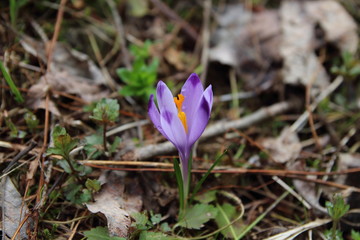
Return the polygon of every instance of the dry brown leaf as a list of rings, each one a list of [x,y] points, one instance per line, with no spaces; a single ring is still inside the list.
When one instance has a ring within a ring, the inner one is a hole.
[[[2,179],[2,185],[0,191],[1,198],[4,200],[4,204],[2,207],[2,211],[4,211],[4,217],[2,227],[3,225],[2,233],[11,238],[14,234],[25,215],[26,212],[28,212],[28,209],[26,205],[22,206],[22,198],[12,182],[10,178],[6,177]],[[18,236],[22,239],[27,239],[27,235],[26,230],[28,226],[29,221],[26,221],[20,230]]]
[[[88,56],[75,50],[71,49],[64,44],[60,43],[57,43],[54,50],[52,62],[50,66],[51,70],[41,77],[39,81],[30,87],[28,94],[27,103],[30,108],[36,109],[40,108],[45,109],[45,97],[48,90],[55,90],[71,94],[75,94],[87,102],[95,101],[107,96],[108,92],[101,91],[100,84],[105,84],[104,80],[105,78],[100,70]],[[44,44],[33,39],[25,36],[20,41],[25,50],[45,62],[47,61],[45,53],[46,48]],[[60,116],[60,112],[53,101],[49,100],[49,111],[56,115]]]
[[[103,175],[103,179],[102,182],[107,182],[102,187],[100,192],[94,196],[95,202],[86,204],[87,208],[94,213],[100,212],[106,216],[109,232],[112,236],[127,237],[130,225],[131,225],[131,219],[130,214],[141,211],[142,205],[142,200],[141,193],[136,194],[139,190],[139,184],[136,184],[136,179],[126,179],[126,177],[117,175],[115,172],[111,172],[108,176]]]
[[[359,40],[358,38],[356,22],[354,20],[351,16],[338,1],[330,0],[323,0],[321,1],[307,1],[305,4],[305,8],[310,17],[313,18],[314,22],[317,22],[324,31],[325,35],[325,40],[329,42],[335,43],[341,51],[348,51],[352,53],[355,53],[357,49]]]
[[[58,72],[66,72],[70,76],[76,76],[82,78],[82,80],[90,84],[105,84],[105,78],[101,72],[101,71],[89,57],[85,54],[70,48],[65,43],[57,42],[54,49],[52,62],[51,65],[51,71]],[[20,42],[24,49],[31,54],[41,59],[46,64],[47,60],[45,52],[46,48],[45,44],[27,36],[23,36]]]
[[[280,46],[280,51],[283,61],[284,66],[282,70],[282,74],[284,83],[292,85],[301,85],[306,86],[311,83],[312,87],[312,94],[316,94],[323,89],[329,84],[329,80],[324,68],[320,63],[314,51],[314,35],[315,23],[304,10],[304,2],[296,1],[284,1],[281,6],[280,10],[282,34],[283,33],[282,42]]]
[[[235,67],[240,76],[244,81],[244,88],[252,90],[266,90],[276,82],[277,76],[281,76],[285,84],[306,86],[312,84],[312,95],[316,94],[329,85],[329,78],[323,66],[315,52],[318,48],[329,43],[335,44],[341,50],[356,51],[358,44],[358,39],[355,22],[340,4],[333,0],[324,1],[283,1],[279,10],[272,10],[266,9],[255,13],[248,10],[240,4],[227,6],[224,12],[217,16],[219,27],[212,36],[214,46],[210,50],[209,56],[211,60]],[[320,26],[324,33],[323,37],[316,36],[316,29]],[[282,69],[273,66],[280,65],[282,61]]]
[[[261,140],[261,144],[270,154],[273,159],[279,163],[284,163],[295,160],[299,155],[302,148],[301,144],[298,137],[296,133],[289,128],[284,128],[281,133],[279,137],[275,138],[269,138]]]

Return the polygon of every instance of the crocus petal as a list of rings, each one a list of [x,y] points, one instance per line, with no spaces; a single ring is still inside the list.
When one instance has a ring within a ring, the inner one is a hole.
[[[180,152],[185,154],[187,146],[187,138],[185,130],[180,120],[177,116],[177,114],[172,113],[172,112],[165,109],[164,111],[160,113],[160,120],[163,131],[166,133],[166,138],[174,144],[175,146],[179,151]]]
[[[195,110],[196,112],[197,105],[201,98],[204,91],[202,84],[197,74],[193,73],[189,77],[183,86],[181,92],[181,94],[185,96],[185,98],[183,104],[182,109],[185,113],[187,118],[188,128],[190,128],[196,117],[195,114],[196,116]]]
[[[168,139],[167,135],[166,134],[163,130],[161,124],[160,118],[160,114],[159,111],[154,102],[154,96],[153,93],[150,97],[148,107],[148,114],[155,127],[157,128],[162,135]]]
[[[188,139],[188,144],[191,146],[196,142],[203,132],[208,122],[210,117],[213,100],[213,94],[211,84],[203,93],[195,111],[196,117],[193,121],[191,128],[189,128]]]
[[[160,81],[158,82],[156,91],[158,104],[160,112],[161,115],[165,110],[168,111],[169,111],[174,114],[177,114],[178,111],[177,110],[176,105],[175,105],[173,96],[170,90],[163,81]]]

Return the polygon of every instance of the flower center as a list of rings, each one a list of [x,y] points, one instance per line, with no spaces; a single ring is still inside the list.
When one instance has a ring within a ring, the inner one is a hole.
[[[174,97],[174,101],[178,110],[178,116],[182,123],[187,134],[188,130],[186,118],[186,114],[181,110],[183,102],[185,98],[182,94],[178,94],[178,96],[176,97]]]

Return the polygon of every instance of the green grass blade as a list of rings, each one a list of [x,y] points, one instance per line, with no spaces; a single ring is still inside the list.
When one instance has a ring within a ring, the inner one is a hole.
[[[180,211],[179,216],[179,218],[180,220],[184,212],[185,203],[184,192],[182,176],[181,171],[178,160],[176,158],[174,161],[174,170],[178,186],[179,192]]]
[[[14,83],[10,75],[4,66],[1,60],[0,63],[0,69],[6,81],[9,86],[11,91],[15,96],[15,100],[20,103],[24,102],[24,100],[20,93],[20,92]]]
[[[226,154],[227,150],[225,150],[215,161],[205,174],[203,176],[200,180],[195,186],[193,191],[189,203],[190,201],[190,205],[191,204],[196,194],[199,190],[201,187],[203,183],[209,175],[213,169],[214,169],[216,165],[218,165],[222,157]]]
[[[10,16],[11,24],[14,28],[16,23],[17,17],[17,7],[16,0],[10,0]]]

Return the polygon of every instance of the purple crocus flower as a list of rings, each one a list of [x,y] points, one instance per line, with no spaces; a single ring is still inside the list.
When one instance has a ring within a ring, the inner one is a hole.
[[[178,149],[181,162],[182,176],[185,186],[188,185],[188,163],[193,145],[199,138],[203,132],[209,120],[213,101],[213,94],[211,85],[206,88],[205,91],[197,74],[193,73],[186,81],[177,97],[173,97],[171,92],[164,82],[161,81],[157,84],[156,97],[157,95],[158,109],[154,102],[154,96],[151,94],[148,107],[148,113],[156,128]]]

